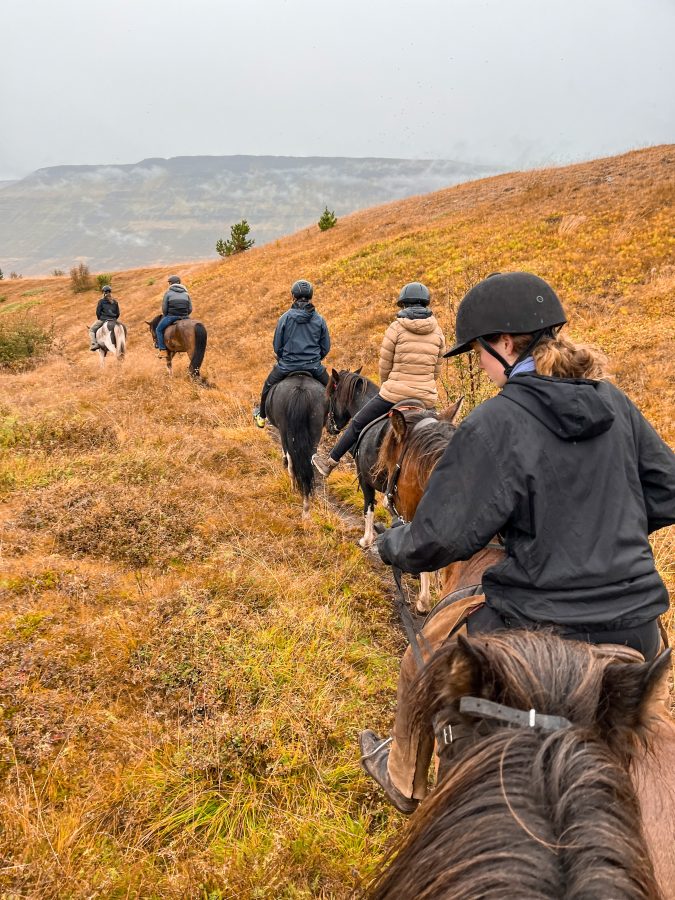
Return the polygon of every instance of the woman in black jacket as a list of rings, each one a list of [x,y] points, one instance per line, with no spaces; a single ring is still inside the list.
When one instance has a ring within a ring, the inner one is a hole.
[[[566,320],[560,301],[546,282],[526,272],[492,275],[471,289],[459,306],[456,327],[457,342],[447,356],[477,350],[481,366],[502,391],[478,407],[461,424],[434,471],[411,524],[387,531],[376,542],[382,560],[409,572],[431,571],[472,556],[499,533],[504,543],[505,559],[485,571],[482,584],[485,604],[469,618],[469,633],[515,628],[553,627],[562,637],[598,643],[626,644],[651,659],[660,649],[658,618],[668,607],[668,593],[656,569],[648,534],[675,522],[675,456],[629,399],[607,380],[605,356],[593,348],[577,345],[557,333]],[[364,768],[383,786],[398,809],[409,813],[424,794],[428,760],[417,760],[418,744],[396,739],[405,732],[399,720],[410,718],[406,703],[411,660],[403,660],[393,743],[383,742],[370,730],[360,736]],[[451,606],[431,620],[436,647],[444,641],[441,616],[452,617]]]

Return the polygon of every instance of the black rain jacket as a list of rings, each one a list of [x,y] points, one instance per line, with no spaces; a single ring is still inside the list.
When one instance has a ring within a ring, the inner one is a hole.
[[[386,531],[376,542],[382,559],[412,573],[431,571],[472,556],[499,533],[505,542],[506,559],[486,570],[482,581],[487,603],[515,625],[534,623],[601,625],[607,628],[630,628],[654,619],[668,608],[668,593],[656,569],[647,534],[675,522],[675,456],[628,398],[609,382],[523,374],[510,379],[499,394],[475,409],[459,427],[433,473],[411,524]]]
[[[118,302],[113,299],[108,299],[104,296],[99,299],[96,309],[96,319],[103,322],[108,321],[115,321],[119,318],[120,312]]]
[[[318,368],[330,349],[330,338],[326,323],[322,316],[317,313],[313,304],[305,300],[297,300],[278,320],[273,340],[273,345],[280,369],[289,371]]]

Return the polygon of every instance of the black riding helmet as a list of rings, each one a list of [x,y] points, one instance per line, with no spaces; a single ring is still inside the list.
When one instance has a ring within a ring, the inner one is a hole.
[[[485,338],[490,335],[509,334],[533,334],[532,341],[519,357],[519,361],[529,355],[541,338],[566,323],[567,319],[559,299],[554,291],[543,279],[525,271],[490,275],[472,288],[461,301],[456,318],[456,344],[444,355],[449,358],[469,351],[474,341],[478,341],[484,348],[503,364],[508,376],[512,368],[489,344]]]
[[[102,291],[104,294],[108,293],[112,293],[112,289],[110,285],[105,285],[102,287]]]
[[[291,286],[291,294],[296,299],[306,299],[311,300],[313,296],[313,286],[308,280],[298,280]]]
[[[430,302],[430,293],[428,288],[423,284],[419,282],[413,282],[405,285],[401,290],[396,304],[402,307],[413,305],[429,306]]]
[[[168,283],[172,285],[181,283],[181,278],[177,275],[171,275],[168,279]]]

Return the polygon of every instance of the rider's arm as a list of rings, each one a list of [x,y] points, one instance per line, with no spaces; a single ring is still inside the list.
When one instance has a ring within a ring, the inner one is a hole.
[[[115,319],[118,319],[120,315],[120,311],[118,302],[114,300],[114,313]]]
[[[188,295],[187,299],[188,301],[188,315],[191,315],[193,310],[192,303],[190,296]]]
[[[96,311],[96,320],[99,321],[101,320],[102,307],[103,301],[104,303],[103,298],[99,299],[99,300],[97,304]]]
[[[388,328],[384,335],[380,350],[379,363],[379,376],[381,385],[386,381],[392,369],[394,360],[395,348],[399,330],[396,326],[396,323],[392,323]]]
[[[516,506],[513,478],[506,475],[490,443],[489,436],[479,431],[468,419],[458,429],[432,474],[412,522],[402,527],[387,530],[377,541],[377,548],[383,561],[397,566],[407,572],[417,573],[436,570],[459,560],[465,560],[484,547],[505,524]]]
[[[638,468],[648,520],[648,533],[675,523],[675,454],[635,406],[631,403],[631,412],[638,453]]]
[[[273,341],[273,348],[278,361],[283,354],[284,345],[285,315],[282,315],[278,321],[275,331]]]
[[[444,336],[441,333],[441,343],[438,356],[435,367],[434,378],[437,379],[440,377],[443,359],[446,348]]]
[[[322,361],[327,356],[331,345],[329,332],[325,320],[322,320],[322,323],[320,339],[320,352]]]
[[[165,317],[168,313],[169,292],[167,291],[163,297],[162,306],[162,313]]]

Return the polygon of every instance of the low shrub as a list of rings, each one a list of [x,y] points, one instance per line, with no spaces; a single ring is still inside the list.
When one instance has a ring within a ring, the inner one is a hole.
[[[14,318],[10,317],[0,319],[0,369],[19,371],[30,367],[42,358],[51,348],[53,341],[53,329],[47,330],[37,323],[24,317]]]
[[[81,263],[77,266],[74,266],[70,271],[71,286],[74,293],[84,292],[90,290],[93,285],[89,268],[86,264]]]
[[[102,290],[105,285],[112,285],[113,274],[108,273],[102,273],[97,275],[96,276],[96,283],[99,290]]]

